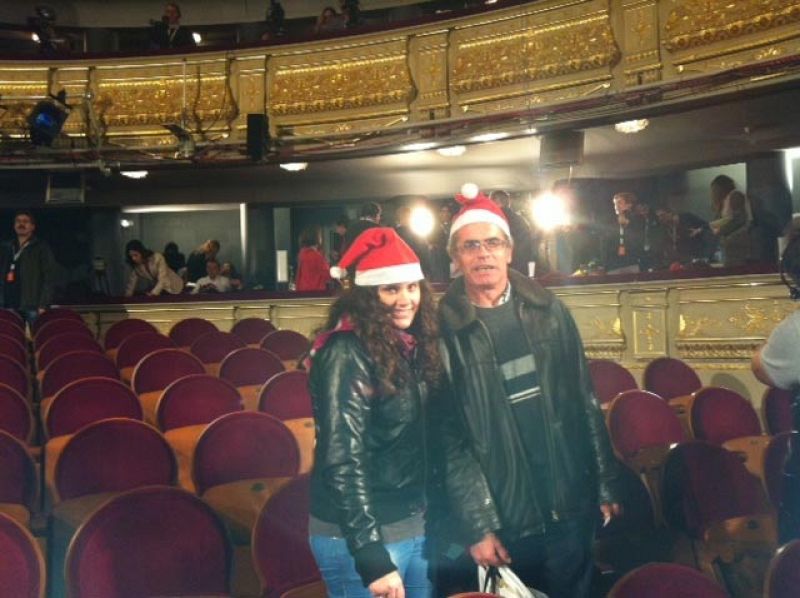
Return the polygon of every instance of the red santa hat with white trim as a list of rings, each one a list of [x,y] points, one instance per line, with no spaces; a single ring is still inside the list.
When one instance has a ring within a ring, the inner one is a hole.
[[[511,235],[508,221],[501,208],[479,190],[478,186],[473,183],[467,183],[462,186],[460,194],[456,194],[455,198],[462,207],[452,220],[449,234],[451,238],[461,228],[469,224],[478,223],[494,224],[498,227],[511,239]]]
[[[414,282],[424,278],[418,257],[405,241],[391,227],[374,227],[366,230],[357,237],[345,252],[337,266],[330,269],[333,278],[343,278],[350,267],[355,266],[355,276],[354,283],[358,286],[373,286]]]

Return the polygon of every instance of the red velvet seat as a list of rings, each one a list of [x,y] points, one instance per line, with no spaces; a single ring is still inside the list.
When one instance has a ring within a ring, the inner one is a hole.
[[[305,371],[294,370],[279,373],[268,380],[261,390],[258,405],[258,410],[271,415],[282,421],[292,432],[297,440],[301,456],[301,473],[309,472],[313,465],[313,456],[315,440],[315,429],[310,394],[308,388],[308,375]]]
[[[731,439],[749,436],[757,436],[761,434],[761,429],[757,414],[749,401],[734,391],[719,387],[705,387],[695,392],[690,413],[690,419],[693,433],[695,438],[717,444],[722,444]]]
[[[93,333],[82,320],[64,319],[57,319],[41,327],[33,339],[34,350],[37,352],[43,347],[45,343],[54,337],[62,334],[71,333],[82,334],[94,338]]]
[[[75,351],[90,351],[98,353],[102,353],[102,349],[95,339],[83,333],[71,332],[57,335],[51,338],[41,346],[36,355],[37,370],[41,372],[45,370],[54,360],[64,354]]]
[[[105,377],[89,377],[75,380],[64,387],[54,396],[47,409],[44,419],[44,426],[47,436],[51,438],[74,433],[87,424],[107,418],[127,418],[141,420],[143,416],[141,406],[136,396],[131,389],[118,380]]]
[[[259,478],[293,477],[298,474],[300,459],[298,448],[293,435],[280,421],[264,413],[252,412],[235,412],[219,417],[208,425],[198,440],[195,450],[193,466],[193,477],[198,494],[202,495],[208,488],[240,480]]]
[[[767,574],[764,594],[765,598],[796,598],[800,592],[800,540],[796,539],[780,548],[771,561]]]
[[[109,358],[103,354],[91,351],[76,351],[62,355],[54,360],[47,368],[41,381],[41,395],[43,399],[51,397],[70,383],[81,378],[94,377],[102,377],[118,379],[119,375],[116,368]]]
[[[219,370],[219,366],[226,356],[234,351],[245,347],[245,343],[237,336],[227,332],[214,331],[205,334],[201,336],[191,345],[190,352],[197,357],[203,363],[206,368],[206,372],[213,375],[217,375]]]
[[[188,349],[199,337],[207,333],[217,331],[216,326],[210,321],[200,318],[188,318],[180,321],[173,325],[169,332],[169,336],[175,343],[179,347]]]
[[[249,318],[245,318],[236,322],[230,331],[243,340],[249,346],[258,347],[262,339],[268,334],[276,330],[275,326],[270,321],[260,318],[253,317]]]
[[[277,355],[286,365],[287,361],[290,365],[297,362],[310,348],[310,341],[303,335],[295,331],[289,330],[277,330],[263,337],[260,347],[270,351]]]
[[[632,459],[641,451],[650,447],[659,446],[667,448],[671,445],[684,442],[686,438],[679,420],[667,403],[658,396],[647,391],[631,390],[622,393],[614,400],[609,410],[607,420],[610,437],[616,453],[624,460]]]
[[[9,357],[17,362],[21,365],[26,368],[28,367],[28,354],[25,345],[18,339],[8,335],[0,333],[0,354]]]
[[[680,359],[665,357],[652,360],[645,368],[643,376],[644,389],[650,391],[667,400],[692,394],[702,386],[700,379],[692,368]]]
[[[4,309],[0,308],[0,322],[6,322],[12,324],[24,332],[25,328],[25,322],[21,316],[16,311],[9,309]]]
[[[144,393],[163,390],[170,384],[180,378],[192,374],[203,374],[204,370],[202,363],[194,356],[176,348],[156,350],[145,357],[137,364],[132,377],[132,386],[135,392],[141,396]]]
[[[321,580],[320,573],[308,543],[309,489],[309,476],[299,476],[286,485],[269,499],[261,512],[253,531],[252,547],[256,570],[262,583],[263,595],[268,598],[278,598],[288,591]]]
[[[17,391],[11,387],[4,384],[0,384],[0,430],[7,432],[19,440],[24,443],[29,443],[32,435],[34,421],[30,406],[24,397]]]
[[[157,350],[175,348],[175,343],[168,337],[157,332],[140,332],[131,335],[121,342],[117,348],[115,354],[116,365],[123,380],[127,382],[131,381],[135,366],[147,355]]]
[[[633,376],[625,367],[611,360],[599,359],[593,359],[588,362],[590,375],[592,380],[596,395],[601,405],[605,405],[609,403],[620,393],[625,391],[638,389],[638,386]]]
[[[117,349],[124,340],[133,335],[144,332],[158,333],[158,330],[151,324],[144,320],[136,318],[127,318],[118,321],[113,324],[106,330],[104,338],[104,347],[106,351]]]
[[[19,440],[7,432],[0,430],[0,512],[4,513],[24,525],[28,524],[31,512],[35,505],[38,494],[38,483],[35,465],[26,446]],[[0,563],[4,554],[0,551]]]
[[[264,383],[274,375],[285,370],[281,361],[275,354],[265,350],[249,347],[245,347],[232,352],[221,362],[219,370],[219,377],[228,381],[239,389],[245,409],[253,411],[257,409],[260,390]]]
[[[0,383],[9,386],[25,397],[29,397],[29,379],[27,371],[23,366],[13,359],[4,355],[0,355]]]
[[[101,596],[105,598],[138,598],[144,596],[190,596],[227,594],[229,590],[231,548],[223,525],[211,509],[195,496],[176,488],[154,486],[132,490],[114,498],[97,509],[79,530],[70,546],[66,566],[67,586],[70,597]]]
[[[177,477],[177,464],[172,449],[158,431],[143,422],[125,418],[114,418],[100,420],[87,425],[74,434],[64,447],[55,470],[55,485],[58,500],[69,500],[89,494],[124,491],[150,485],[175,485]]]
[[[0,321],[0,334],[10,337],[24,345],[27,343],[27,339],[25,330],[20,328],[12,322],[4,321]]]
[[[764,420],[768,435],[773,435],[785,432],[790,432],[793,428],[792,403],[794,398],[792,392],[787,390],[770,387],[766,389],[762,399],[762,407]]]
[[[800,433],[785,432],[776,435],[772,437],[764,452],[764,480],[767,494],[771,504],[776,510],[780,507],[783,497],[783,487],[784,481],[783,476],[784,466],[789,450],[790,437],[794,434],[796,443]]]
[[[609,598],[725,598],[729,595],[722,587],[713,580],[694,569],[683,565],[667,563],[651,563],[638,568],[627,574],[614,585],[608,595]]]
[[[11,598],[44,598],[46,587],[46,576],[44,559],[40,547],[35,539],[27,529],[11,518],[0,513],[0,581],[0,596]]]
[[[81,315],[73,310],[62,308],[50,308],[42,314],[38,316],[31,327],[32,336],[36,336],[43,327],[53,321],[67,319],[82,322],[84,321]]]
[[[159,429],[165,432],[177,428],[209,423],[227,413],[242,410],[241,398],[236,389],[228,382],[206,374],[193,374],[181,378],[170,384],[164,391],[157,407],[156,418]]]

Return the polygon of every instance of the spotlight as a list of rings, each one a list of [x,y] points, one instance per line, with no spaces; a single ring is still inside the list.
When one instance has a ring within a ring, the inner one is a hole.
[[[124,177],[132,179],[142,179],[147,177],[149,173],[147,170],[130,170],[128,171],[120,171],[120,174]]]
[[[35,105],[27,120],[30,138],[34,145],[41,146],[50,146],[59,134],[69,114],[70,108],[66,103],[66,93],[62,90],[59,94],[40,101]]]
[[[433,230],[435,223],[434,215],[431,210],[424,206],[417,206],[411,209],[409,224],[411,231],[416,235],[420,237],[425,238],[429,236]]]
[[[132,220],[128,219],[121,219],[120,222],[120,226],[124,229],[130,228],[134,226],[134,222]]]
[[[296,172],[305,170],[309,164],[306,162],[290,162],[288,163],[282,163],[278,166],[283,169],[290,172]]]
[[[533,201],[531,208],[531,212],[533,220],[537,227],[547,232],[552,231],[557,228],[563,226],[568,226],[571,222],[571,218],[567,208],[567,205],[563,198],[553,193],[545,192],[536,197]]]
[[[192,37],[196,45],[200,45],[202,41],[202,37],[200,33],[196,32],[192,32]]]

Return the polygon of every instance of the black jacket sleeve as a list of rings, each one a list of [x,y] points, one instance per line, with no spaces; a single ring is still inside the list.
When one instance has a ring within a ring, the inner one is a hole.
[[[333,336],[314,358],[312,370],[317,432],[317,444],[314,467],[322,477],[326,490],[339,514],[338,522],[363,581],[367,584],[396,569],[384,547],[369,491],[366,434],[374,392],[368,357],[363,347],[354,335],[340,334]]]

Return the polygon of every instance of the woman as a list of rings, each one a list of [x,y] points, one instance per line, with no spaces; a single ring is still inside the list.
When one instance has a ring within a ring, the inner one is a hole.
[[[434,302],[415,254],[391,228],[371,228],[360,235],[346,251],[338,267],[331,270],[335,277],[355,265],[355,285],[334,303],[323,331],[315,340],[310,359],[310,386],[316,425],[315,463],[311,487],[310,544],[331,597],[399,596],[403,588],[407,597],[426,598],[432,595],[425,556],[424,521],[427,464],[425,422],[427,390],[435,384],[440,371]]]
[[[345,27],[343,16],[336,12],[335,8],[327,5],[319,16],[315,25],[314,32],[316,34],[324,33],[343,30]]]
[[[132,296],[139,285],[145,287],[145,293],[149,296],[158,296],[164,291],[173,294],[179,294],[183,289],[183,279],[169,268],[163,255],[159,253],[155,253],[148,249],[138,240],[132,240],[126,244],[126,260],[132,269],[128,281],[125,293],[126,298]]]
[[[734,181],[726,175],[719,175],[711,182],[711,192],[712,204],[716,219],[709,223],[710,230],[718,237],[722,254],[723,265],[727,267],[739,266],[751,260],[751,244],[750,231],[753,219],[751,203],[748,197],[736,188]]]
[[[301,249],[298,255],[297,263],[296,286],[296,291],[324,291],[331,280],[329,264],[320,250],[322,244],[321,231],[318,225],[304,229],[299,238]]]

